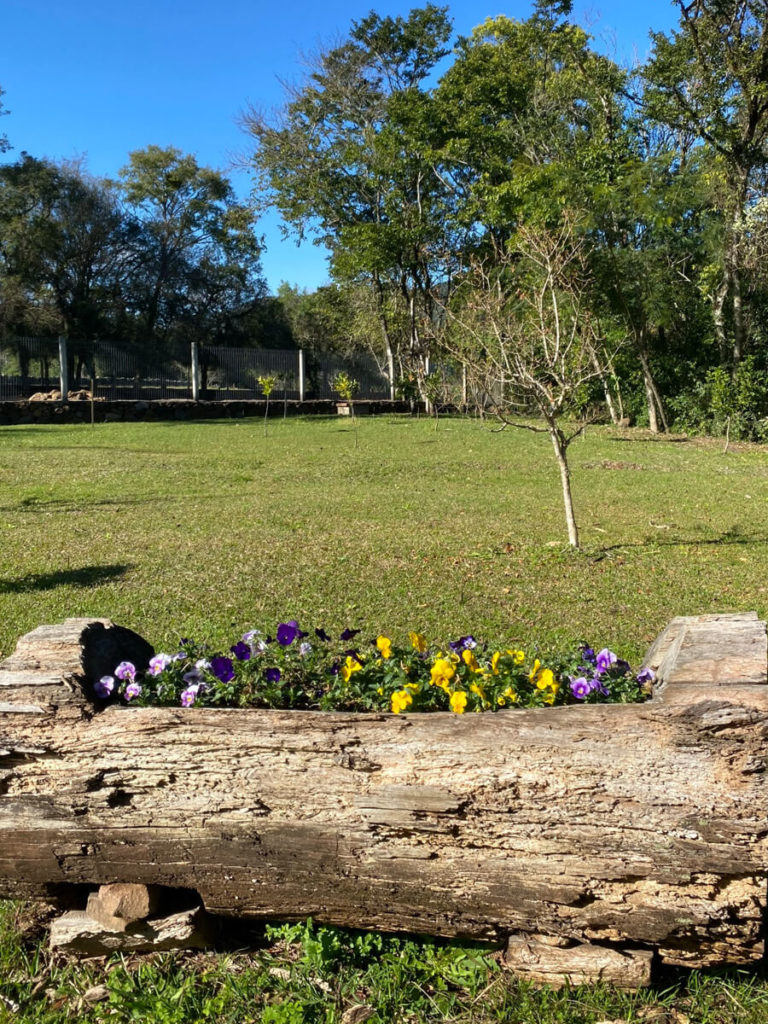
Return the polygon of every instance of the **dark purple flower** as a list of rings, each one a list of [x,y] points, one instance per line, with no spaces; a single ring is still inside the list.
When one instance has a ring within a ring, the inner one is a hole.
[[[297,635],[298,639],[303,639],[307,637],[309,635],[308,632],[298,629]]]
[[[268,683],[278,683],[281,677],[281,673],[279,669],[275,667],[271,668],[268,668],[265,673],[265,678]]]
[[[236,659],[243,661],[249,660],[251,657],[251,648],[247,643],[240,641],[230,648],[231,652],[234,654]]]
[[[637,684],[642,685],[654,682],[655,674],[652,669],[645,667],[637,674],[636,678]]]
[[[607,648],[603,648],[596,656],[596,671],[601,674],[617,663],[617,656]]]
[[[316,637],[323,642],[330,642],[331,638],[322,628],[316,628],[315,633]]]
[[[232,660],[223,656],[216,656],[211,661],[211,672],[223,683],[231,681],[234,677],[234,670]]]
[[[184,637],[179,640],[179,645],[182,647],[186,647],[192,645],[193,641],[189,638]]]
[[[115,680],[113,676],[109,675],[104,675],[94,684],[94,690],[97,696],[103,698],[109,697],[113,692],[115,684]]]
[[[340,671],[340,666],[338,662],[335,662],[328,670],[329,674],[334,675],[338,675]]]
[[[454,653],[459,654],[463,651],[473,649],[478,646],[475,638],[471,635],[461,636],[457,641],[448,642],[450,647]]]
[[[596,656],[594,651],[591,647],[587,646],[583,646],[581,649],[581,655],[584,660],[594,666],[596,662]]]
[[[278,643],[282,646],[288,646],[294,642],[301,632],[296,621],[294,620],[286,623],[282,623],[278,625],[276,634]]]
[[[628,674],[631,670],[630,664],[626,661],[622,659],[618,659],[613,667],[618,670],[623,674]]]
[[[574,697],[580,700],[584,699],[591,692],[592,688],[589,681],[584,677],[579,677],[575,678],[570,678],[570,688]]]
[[[340,636],[340,639],[345,642],[351,640],[358,634],[362,631],[358,629],[354,629],[346,628]]]

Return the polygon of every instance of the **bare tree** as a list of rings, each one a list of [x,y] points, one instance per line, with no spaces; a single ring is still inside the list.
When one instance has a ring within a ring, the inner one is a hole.
[[[592,382],[600,382],[610,371],[610,355],[599,341],[597,321],[587,303],[589,276],[584,242],[576,238],[570,219],[566,217],[557,231],[523,226],[507,253],[495,253],[492,264],[476,261],[469,269],[458,295],[459,302],[448,309],[448,344],[470,367],[474,377],[483,379],[485,392],[493,396],[494,409],[503,429],[508,426],[545,433],[550,436],[560,472],[569,544],[579,548],[579,537],[573,502],[567,453],[569,445],[585,428],[585,419],[568,430],[564,423],[585,405]]]

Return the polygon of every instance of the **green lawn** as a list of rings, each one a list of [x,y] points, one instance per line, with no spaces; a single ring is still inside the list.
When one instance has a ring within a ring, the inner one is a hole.
[[[415,627],[438,639],[461,632],[557,648],[582,639],[614,646],[635,662],[672,615],[724,610],[766,610],[768,543],[768,452],[757,447],[722,454],[721,442],[665,440],[595,428],[571,447],[575,499],[585,547],[582,553],[567,551],[558,476],[547,437],[512,430],[497,435],[472,420],[443,421],[437,433],[429,421],[395,417],[360,421],[360,446],[355,450],[350,424],[328,419],[272,421],[266,440],[259,421],[0,427],[0,652],[8,654],[19,635],[39,624],[74,615],[104,615],[138,630],[158,647],[172,645],[180,634],[226,643],[246,629],[297,616],[303,625],[359,625],[400,635]]]
[[[655,438],[594,427],[571,447],[575,499],[585,547],[579,554],[567,550],[557,470],[546,437],[509,430],[498,435],[475,421],[440,422],[393,417],[361,420],[357,450],[349,422],[324,419],[272,420],[266,440],[260,421],[0,427],[0,654],[8,655],[22,632],[73,615],[107,616],[140,632],[159,648],[171,648],[181,634],[228,645],[245,629],[295,617],[306,627],[361,626],[402,638],[411,628],[441,639],[466,632],[551,649],[587,639],[638,662],[650,642],[674,614],[753,609],[765,616],[768,555],[768,452],[755,447],[722,452],[722,442]],[[768,1016],[768,987],[759,973],[670,976],[648,993],[631,997],[601,989],[538,993],[510,978],[476,948],[296,930],[266,936],[254,954],[130,958],[73,966],[51,958],[37,944],[23,907],[0,904],[0,1021],[210,1021],[249,1024],[338,1023],[354,1003],[373,1006],[372,1024],[394,1021],[521,1022],[580,1024],[619,1020],[682,1024],[764,1021]],[[90,1006],[79,1001],[87,987],[104,982],[108,973],[109,1000]]]

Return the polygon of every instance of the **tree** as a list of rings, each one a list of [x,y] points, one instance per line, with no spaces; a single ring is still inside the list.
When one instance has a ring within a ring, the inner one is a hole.
[[[289,226],[300,238],[310,233],[331,249],[333,274],[337,281],[368,286],[375,304],[379,329],[392,376],[395,363],[426,357],[436,296],[447,287],[446,255],[451,251],[445,240],[445,191],[433,168],[429,148],[432,114],[430,95],[423,82],[445,53],[451,27],[445,9],[429,4],[403,18],[382,17],[374,13],[354,24],[346,42],[321,54],[304,87],[290,91],[288,103],[276,120],[250,109],[243,124],[255,143],[252,162],[262,202],[276,206]]]
[[[172,339],[175,328],[183,324],[187,338],[191,330],[203,337],[223,330],[229,317],[265,292],[260,273],[260,242],[254,232],[255,214],[251,207],[237,202],[230,182],[218,171],[199,166],[194,157],[171,147],[152,146],[130,153],[128,164],[119,173],[119,188],[126,204],[144,230],[136,251],[136,268],[132,285],[136,337],[145,341]]]
[[[583,407],[590,383],[599,379],[604,369],[598,354],[596,321],[588,303],[591,284],[585,241],[578,239],[567,216],[556,231],[523,225],[505,252],[474,262],[456,296],[457,301],[449,312],[451,326],[449,335],[454,353],[485,379],[485,390],[492,395],[501,425],[547,433],[552,443],[560,474],[569,545],[579,548],[579,535],[573,503],[567,452],[570,444],[584,426],[567,431],[562,424]],[[532,414],[540,416],[544,426],[519,419]]]
[[[0,282],[4,295],[12,300],[7,329],[12,331],[35,326],[45,332],[66,333],[75,344],[70,351],[85,354],[83,342],[112,334],[121,314],[126,278],[126,256],[136,237],[135,225],[124,215],[112,186],[89,176],[79,164],[55,164],[25,155],[16,163],[0,167]]]
[[[743,357],[748,340],[745,310],[743,246],[746,212],[758,194],[756,188],[768,163],[768,9],[765,0],[675,0],[680,13],[679,29],[669,35],[653,34],[654,52],[644,72],[648,85],[645,99],[647,114],[681,134],[688,133],[709,151],[710,202],[722,219],[719,251],[715,255],[710,294],[714,324],[723,360],[730,356],[735,365]]]

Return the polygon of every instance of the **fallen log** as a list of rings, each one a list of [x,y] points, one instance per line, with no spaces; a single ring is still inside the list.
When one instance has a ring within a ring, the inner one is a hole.
[[[0,897],[52,898],[63,886],[135,883],[196,890],[208,912],[239,917],[314,920],[343,926],[509,941],[506,961],[546,977],[567,974],[569,948],[575,978],[599,961],[613,978],[624,956],[635,979],[654,951],[664,963],[697,966],[754,962],[762,956],[768,853],[765,742],[768,725],[765,625],[752,614],[674,619],[646,659],[661,678],[654,699],[645,704],[506,710],[486,715],[328,713],[254,710],[94,707],[91,682],[124,658],[145,665],[152,650],[140,637],[105,620],[74,619],[29,633],[0,668]]]

